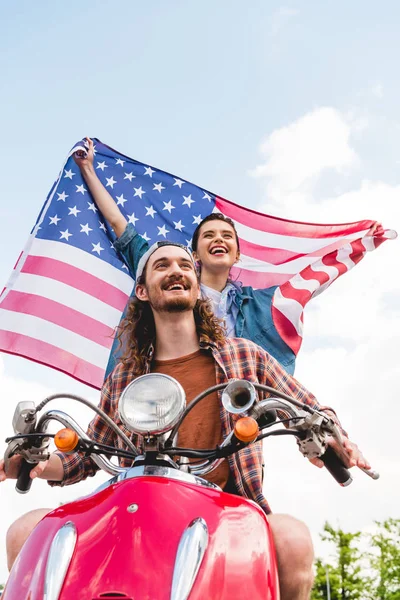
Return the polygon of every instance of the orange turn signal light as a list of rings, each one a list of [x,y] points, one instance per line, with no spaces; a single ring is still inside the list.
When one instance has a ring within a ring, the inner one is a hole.
[[[68,428],[64,428],[59,431],[55,434],[54,441],[57,449],[63,452],[69,452],[74,450],[77,446],[79,442],[79,438],[76,432]]]
[[[259,433],[259,429],[257,421],[251,417],[243,417],[238,420],[235,425],[234,429],[234,433],[237,439],[243,442],[248,443],[254,441],[257,437]]]

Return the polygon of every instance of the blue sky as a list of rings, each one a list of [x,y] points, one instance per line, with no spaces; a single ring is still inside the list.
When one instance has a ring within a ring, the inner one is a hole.
[[[30,224],[68,148],[83,135],[96,136],[128,154],[181,174],[240,203],[256,204],[259,194],[257,183],[246,178],[246,171],[256,162],[260,140],[269,132],[287,124],[316,106],[332,105],[347,112],[356,106],[362,111],[374,110],[385,128],[384,148],[377,148],[370,133],[364,137],[366,167],[371,177],[389,173],[387,162],[379,160],[383,150],[400,150],[397,133],[389,125],[398,107],[398,87],[393,76],[397,46],[399,7],[393,2],[386,3],[386,15],[374,2],[312,2],[305,3],[253,2],[244,11],[242,2],[152,2],[150,7],[138,2],[98,2],[94,5],[21,2],[1,7],[0,67],[2,75],[3,164],[7,206],[26,204]],[[22,158],[24,179],[16,190],[14,177],[20,172]],[[385,93],[382,99],[373,95],[374,86],[384,85]]]
[[[397,2],[376,3],[371,1],[335,2],[240,2],[233,0],[190,2],[177,1],[142,3],[130,1],[85,3],[73,0],[66,4],[48,2],[3,4],[0,10],[1,133],[0,170],[3,197],[0,204],[1,280],[4,284],[70,147],[84,135],[95,136],[123,153],[173,173],[236,202],[284,217],[324,222],[336,222],[367,218],[382,220],[385,226],[400,230],[399,191],[400,134],[398,69],[400,8]],[[389,429],[377,436],[367,409],[376,417],[376,403],[393,412],[399,371],[395,341],[400,333],[399,251],[397,242],[388,242],[343,281],[339,281],[309,308],[306,318],[306,338],[296,374],[298,378],[327,403],[337,406],[347,427],[387,476],[375,484],[360,474],[346,496],[322,474],[302,463],[292,467],[293,447],[272,445],[276,463],[269,471],[275,511],[285,510],[306,520],[315,536],[326,519],[351,527],[348,510],[358,514],[354,527],[368,527],[375,517],[395,516],[399,493],[389,486],[398,471]],[[15,402],[28,392],[39,398],[50,390],[86,391],[69,378],[14,357],[2,356],[0,385],[3,397],[9,399],[5,412],[11,414]],[[27,499],[15,498],[11,484],[5,483],[2,502],[11,519],[28,508]],[[40,506],[48,493],[46,484],[40,482],[30,501]],[[68,489],[69,498],[78,492]],[[2,438],[10,431],[4,427]]]

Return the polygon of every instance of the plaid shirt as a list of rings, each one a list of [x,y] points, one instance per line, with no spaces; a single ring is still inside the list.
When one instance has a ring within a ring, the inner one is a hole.
[[[215,361],[217,383],[224,383],[231,379],[245,379],[252,382],[268,385],[312,407],[333,412],[329,407],[321,407],[313,396],[282,368],[276,360],[260,347],[247,340],[238,338],[228,338],[222,346],[218,347],[200,342],[200,348],[211,351]],[[228,458],[230,468],[238,491],[241,495],[254,501],[268,514],[270,510],[268,503],[262,492],[263,461],[262,442],[256,442]],[[114,369],[103,385],[101,394],[100,407],[133,442],[140,452],[143,447],[143,436],[134,435],[123,425],[118,410],[118,400],[123,390],[133,379],[141,374],[134,372],[132,368],[119,363]],[[78,452],[70,455],[59,453],[64,466],[64,479],[60,482],[48,482],[52,485],[68,485],[94,475],[98,468],[89,457]],[[101,443],[126,449],[124,443],[97,414],[88,427],[88,436]],[[223,439],[229,434],[238,416],[230,414],[223,408],[221,400],[222,392],[219,392],[220,410]],[[121,457],[120,464],[124,467],[129,467],[132,461]],[[152,355],[150,352],[147,369],[149,372]]]

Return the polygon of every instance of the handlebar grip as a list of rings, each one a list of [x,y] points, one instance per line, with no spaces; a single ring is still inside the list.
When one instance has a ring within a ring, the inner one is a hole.
[[[331,446],[328,446],[324,454],[319,457],[324,463],[325,466],[330,473],[339,484],[343,487],[350,485],[353,480],[349,470],[345,465],[341,459],[336,453]]]
[[[22,462],[15,488],[18,493],[23,494],[27,493],[31,489],[32,480],[30,476],[31,470],[35,467],[37,463],[32,463],[28,462],[24,459],[22,459]]]

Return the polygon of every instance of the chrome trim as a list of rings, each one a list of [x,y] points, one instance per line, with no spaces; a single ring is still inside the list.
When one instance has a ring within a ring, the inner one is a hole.
[[[74,523],[69,521],[60,528],[55,535],[50,548],[47,560],[44,582],[44,587],[43,600],[58,600],[70,564],[77,540],[77,531]]]
[[[254,405],[253,409],[250,414],[253,418],[258,419],[262,414],[268,410],[278,410],[282,413],[289,418],[301,416],[305,416],[308,414],[304,411],[300,411],[297,407],[292,405],[288,401],[277,398],[268,398]]]
[[[205,475],[209,473],[218,467],[225,459],[226,458],[219,458],[210,463],[206,466],[203,466],[199,465],[195,468],[191,469],[191,472],[195,475],[200,476]]]
[[[378,480],[380,477],[380,476],[379,472],[376,471],[371,469],[367,469],[360,467],[358,468],[374,480]]]
[[[132,441],[102,409],[98,406],[96,406],[87,400],[75,394],[64,393],[62,394],[54,394],[49,396],[36,407],[36,411],[37,413],[41,411],[47,403],[55,399],[63,398],[77,401],[83,404],[95,412],[114,432],[122,440],[123,440],[128,449],[136,456],[138,453],[136,448]]]
[[[167,467],[152,465],[146,465],[144,466],[138,466],[127,469],[123,472],[104,483],[96,489],[93,493],[96,493],[112,485],[125,480],[138,477],[160,477],[184,482],[219,491],[222,491],[220,487],[197,476]]]
[[[222,392],[221,401],[225,409],[232,414],[239,414],[244,413],[250,409],[253,406],[257,399],[257,393],[252,383],[246,380],[237,379],[229,382],[226,387]]]
[[[192,521],[183,533],[180,540],[177,552],[173,576],[170,600],[187,600],[192,589],[208,545],[209,536],[207,525],[204,519],[200,517]]]
[[[353,481],[353,479],[350,473],[349,476],[349,477],[345,482],[341,483],[340,484],[341,487],[346,487],[350,485]]]
[[[143,435],[149,434],[152,436],[156,436],[167,433],[173,428],[180,419],[186,407],[186,397],[184,389],[178,381],[172,377],[163,373],[146,373],[131,381],[123,391],[118,402],[118,410],[122,421],[127,429],[136,434]],[[142,386],[145,380],[148,387],[154,394],[154,402],[159,405],[160,399],[155,400],[159,394],[158,390],[154,391],[152,386],[154,379],[163,382],[168,382],[175,387],[175,397],[174,402],[177,406],[177,411],[175,416],[163,425],[156,425],[152,430],[147,427],[142,427],[137,424],[133,426],[126,413],[125,404],[130,401],[134,401],[136,396],[131,394],[133,389]]]
[[[216,468],[223,462],[224,458],[218,458],[211,463],[210,464],[208,460],[194,466],[190,467],[190,472],[195,475],[201,476],[207,474]],[[225,439],[220,446],[222,448],[227,446],[231,441],[235,431],[231,431]]]
[[[83,429],[78,424],[74,419],[62,411],[54,409],[45,413],[41,418],[38,424],[38,430],[46,431],[47,424],[52,420],[56,420],[66,427],[73,429],[81,439],[85,440],[92,441]],[[126,469],[118,466],[102,455],[91,454],[91,458],[100,469],[111,475],[115,476],[125,471]]]

